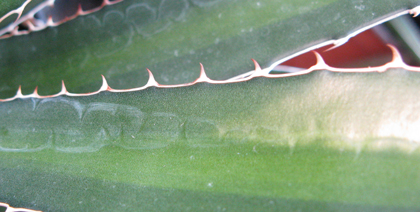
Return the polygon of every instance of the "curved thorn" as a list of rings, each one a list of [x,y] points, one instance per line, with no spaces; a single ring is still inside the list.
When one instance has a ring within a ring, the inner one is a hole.
[[[146,83],[145,87],[149,87],[153,86],[155,87],[159,87],[160,85],[155,79],[151,71],[147,68],[145,69],[147,70],[149,74],[149,78],[147,84]]]
[[[253,62],[255,67],[255,71],[261,71],[262,70],[260,65],[259,64],[256,60],[251,58],[251,59]]]
[[[253,78],[254,77],[258,77],[262,76],[269,75],[270,71],[271,71],[269,67],[267,70],[263,70],[259,64],[255,59],[251,58],[252,62],[253,60],[254,66],[255,68],[253,73],[252,74],[247,77],[249,77]]]
[[[38,97],[39,96],[38,91],[38,86],[36,86],[34,90],[33,95]]]
[[[391,49],[392,53],[392,62],[403,63],[402,57],[401,55],[395,46],[391,45],[392,44],[387,44],[387,46]]]
[[[22,97],[23,95],[22,94],[21,85],[19,85],[17,92],[15,96],[18,97]]]
[[[206,74],[205,71],[204,67],[202,63],[200,63],[200,74],[199,78],[197,78],[195,82],[209,82],[210,80]]]
[[[84,11],[82,9],[81,3],[78,4],[78,8],[76,14],[77,15],[81,15],[85,13],[83,13]]]
[[[100,76],[102,76],[102,80],[103,82],[101,88],[100,87],[99,91],[103,91],[112,90],[110,86],[108,84],[105,77],[102,75]]]
[[[325,63],[324,59],[322,57],[317,51],[312,51],[314,54],[317,60],[317,62]]]
[[[390,68],[407,68],[407,66],[404,62],[401,55],[400,54],[396,47],[390,44],[387,44],[387,46],[391,49],[392,53],[392,60],[383,66],[379,67],[377,71],[380,72],[384,72]]]
[[[200,67],[200,75],[206,75],[205,72],[205,71],[204,67],[202,63],[199,63]]]
[[[328,69],[329,67],[325,62],[321,55],[317,52],[316,51],[312,51],[315,55],[317,61],[316,64],[309,68],[310,69],[315,70]]]

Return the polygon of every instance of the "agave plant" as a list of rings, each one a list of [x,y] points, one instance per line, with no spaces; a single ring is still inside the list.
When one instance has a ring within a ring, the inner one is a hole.
[[[341,0],[295,1],[148,0],[99,1],[4,1],[0,6],[2,25],[0,47],[0,201],[5,203],[0,208],[12,210],[9,206],[46,211],[172,211],[201,210],[222,211],[335,210],[414,211],[420,209],[419,156],[419,94],[420,68],[406,64],[395,47],[388,46],[393,55],[389,63],[373,67],[337,68],[326,64],[319,52],[312,53],[317,62],[310,67],[296,71],[279,71],[276,67],[289,59],[321,47],[338,48],[354,36],[381,23],[410,13],[416,15],[418,0],[375,0],[353,1]]]

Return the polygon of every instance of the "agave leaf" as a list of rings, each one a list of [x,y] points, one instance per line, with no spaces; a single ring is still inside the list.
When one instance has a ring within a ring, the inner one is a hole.
[[[419,172],[417,142],[419,73],[395,68],[385,73],[335,73],[320,71],[304,75],[278,79],[257,78],[245,82],[224,84],[199,83],[191,86],[176,88],[148,88],[140,91],[123,93],[102,92],[96,95],[86,96],[18,99],[0,103],[0,161],[0,201],[16,206],[50,211],[183,210],[332,210],[410,211],[419,209]],[[387,1],[386,7],[380,5],[385,1],[350,1],[320,2],[318,7],[305,1],[295,3],[297,8],[310,7],[302,12],[286,9],[284,14],[277,11],[276,2],[260,1],[260,5],[273,4],[261,13],[251,7],[258,2],[245,1],[237,3],[190,1],[174,1],[170,7],[163,2],[124,2],[54,28],[1,41],[1,78],[5,97],[23,83],[23,93],[31,93],[35,85],[39,85],[41,94],[59,93],[63,78],[70,91],[93,91],[103,82],[94,80],[96,75],[105,74],[112,88],[129,88],[143,85],[149,80],[146,70],[142,75],[139,70],[148,67],[152,69],[158,82],[172,84],[192,81],[199,76],[198,61],[208,65],[207,74],[213,79],[223,79],[254,69],[247,65],[249,58],[257,58],[266,68],[275,57],[298,51],[314,43],[342,36],[382,16],[406,7],[413,7],[413,1],[399,2]],[[156,11],[156,18],[147,25],[129,21],[128,8],[145,9],[154,4],[171,12]],[[210,24],[220,14],[234,17],[222,23]],[[164,30],[152,35],[140,34],[146,30],[155,30],[167,25]],[[181,11],[183,5],[194,6]],[[241,34],[239,29],[249,29]],[[332,21],[339,14],[338,21]]]
[[[314,1],[253,1],[249,0],[236,2],[228,1],[138,1],[128,0],[102,9],[96,13],[78,18],[70,22],[25,36],[19,36],[0,41],[1,73],[0,77],[1,89],[1,97],[12,97],[20,84],[24,94],[32,93],[37,85],[41,94],[53,94],[61,90],[61,80],[65,81],[68,89],[73,92],[90,92],[98,89],[101,84],[100,74],[104,74],[112,88],[130,88],[142,86],[147,80],[146,68],[152,69],[157,81],[163,84],[174,84],[190,82],[198,77],[197,63],[204,63],[208,76],[213,79],[226,79],[252,70],[251,58],[256,59],[263,67],[267,67],[273,60],[281,56],[285,56],[319,42],[341,37],[382,17],[404,9],[411,8],[420,2],[412,1],[336,1],[332,0]]]
[[[45,99],[23,99],[1,103],[2,122],[1,185],[2,201],[37,209],[50,210],[129,210],[198,209],[202,207],[238,210],[275,210],[285,207],[295,209],[325,207],[335,210],[417,210],[420,206],[415,200],[419,198],[419,156],[416,130],[418,121],[419,74],[400,70],[393,70],[383,73],[346,74],[323,71],[301,76],[278,79],[257,78],[247,82],[219,85],[200,83],[193,86],[172,89],[150,88],[141,91],[125,93],[104,92],[88,97],[57,97]]]

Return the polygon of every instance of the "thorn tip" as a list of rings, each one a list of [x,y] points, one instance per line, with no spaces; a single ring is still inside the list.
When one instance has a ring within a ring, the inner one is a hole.
[[[260,65],[259,64],[256,60],[251,58],[251,59],[253,62],[255,67],[255,71],[261,71],[262,70]]]

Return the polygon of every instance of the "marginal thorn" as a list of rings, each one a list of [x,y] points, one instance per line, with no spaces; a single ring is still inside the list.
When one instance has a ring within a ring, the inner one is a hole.
[[[393,57],[392,62],[403,62],[402,58],[399,52],[396,47],[390,44],[387,44],[387,46],[391,49]]]
[[[255,67],[255,71],[261,71],[262,70],[260,65],[259,64],[256,60],[251,58],[251,59],[253,62]]]
[[[317,52],[315,51],[312,52],[316,55],[315,56],[317,61],[317,65],[320,64],[325,64],[325,62],[321,55]]]
[[[159,84],[155,79],[152,73],[149,69],[146,68],[146,70],[147,70],[149,74],[149,78],[147,83],[146,86],[146,87],[150,87],[153,86],[158,87],[159,85]]]
[[[79,2],[78,7],[76,14],[83,14],[83,10],[81,5]]]
[[[266,75],[270,72],[264,73],[264,72],[261,68],[261,67],[258,62],[254,59],[251,58],[252,62],[253,61],[255,68],[255,70],[248,76],[245,78],[251,79],[257,77],[261,77]]]
[[[36,86],[34,90],[33,95],[38,96],[39,96],[38,93],[38,86]]]
[[[202,63],[198,63],[200,64],[200,75],[204,74],[205,76],[205,71],[204,67]]]
[[[196,82],[209,82],[210,80],[206,74],[205,71],[204,67],[202,63],[200,63],[200,75],[198,79],[197,78]]]
[[[67,94],[67,90],[65,86],[64,80],[62,80],[62,86],[61,93],[65,94],[66,92]]]
[[[16,94],[17,97],[22,97],[23,96],[22,93],[21,86],[20,84]]]
[[[51,17],[50,15],[47,19],[47,26],[53,26],[54,24],[52,15]]]
[[[111,90],[111,89],[107,82],[105,77],[102,75],[100,76],[102,76],[102,80],[103,82],[101,87],[99,91],[102,91]]]
[[[314,51],[312,51],[315,55],[317,61],[316,64],[309,68],[313,71],[316,70],[330,70],[330,66],[327,65],[322,57],[318,52]]]

